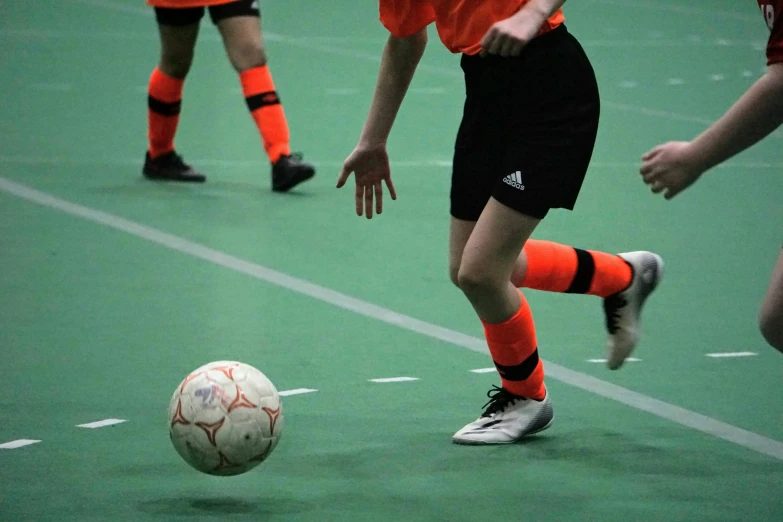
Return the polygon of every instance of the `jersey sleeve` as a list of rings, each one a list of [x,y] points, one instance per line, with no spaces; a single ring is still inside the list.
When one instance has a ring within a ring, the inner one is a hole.
[[[767,61],[767,65],[783,62],[783,2],[778,2],[780,7],[774,12],[775,18],[772,23],[771,32],[768,42],[766,51]]]
[[[379,5],[380,17],[380,21],[392,35],[398,38],[405,38],[411,36],[435,21],[435,12],[428,0],[380,0]]]

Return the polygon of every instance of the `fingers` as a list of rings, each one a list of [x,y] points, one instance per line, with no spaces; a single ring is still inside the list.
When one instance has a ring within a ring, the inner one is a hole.
[[[342,168],[340,173],[338,177],[336,188],[342,188],[345,184],[351,173],[351,169],[348,168],[344,165]]]
[[[357,183],[355,191],[355,208],[357,216],[363,216],[363,198],[364,190],[362,186]]]
[[[504,57],[508,57],[513,56],[513,51],[518,41],[512,38],[506,37],[501,41],[499,52],[500,56]]]
[[[382,185],[380,181],[379,181],[374,184],[373,188],[375,199],[375,204],[376,214],[381,214],[383,209],[382,196],[383,192]]]
[[[657,170],[654,165],[644,165],[640,170],[644,182],[649,184],[656,180],[661,174],[658,168]]]
[[[658,145],[649,151],[643,154],[641,158],[643,161],[647,161],[652,159],[659,154],[663,147],[663,145]]]
[[[651,184],[650,183],[651,191],[656,194],[661,192],[667,187],[661,183],[656,181]]]
[[[526,43],[527,42],[516,40],[514,40],[511,51],[510,56],[515,57],[520,55]]]
[[[494,55],[499,55],[504,42],[503,34],[497,33],[492,39],[487,50],[488,53]]]
[[[389,191],[392,200],[396,200],[397,198],[396,191],[390,176],[385,179],[386,185]]]
[[[481,49],[482,47],[481,55],[484,56],[489,53],[492,45],[497,35],[497,30],[493,25],[489,30],[484,37],[481,42]]]
[[[371,219],[373,215],[373,186],[366,186],[362,189],[364,189],[364,205],[365,215],[367,219]]]
[[[665,200],[670,200],[679,194],[683,189],[682,187],[676,188],[678,187],[668,187],[668,189],[664,195]]]

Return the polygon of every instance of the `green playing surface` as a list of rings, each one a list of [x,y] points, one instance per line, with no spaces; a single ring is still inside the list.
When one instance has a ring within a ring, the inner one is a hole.
[[[351,190],[334,191],[336,175],[366,116],[385,36],[375,2],[268,0],[263,5],[269,62],[292,129],[293,146],[319,167],[317,178],[287,196],[270,193],[268,163],[217,34],[206,19],[185,93],[177,148],[210,177],[204,186],[153,185],[139,176],[146,142],[146,82],[157,59],[158,43],[152,11],[136,0],[67,0],[0,3],[0,88],[0,444],[29,438],[40,443],[0,451],[0,522],[225,520],[314,521],[552,520],[561,521],[774,521],[783,519],[783,421],[779,391],[783,357],[765,344],[756,328],[757,310],[781,244],[781,136],[777,134],[706,176],[696,187],[670,203],[651,196],[637,175],[640,153],[665,140],[691,138],[717,117],[762,73],[767,30],[754,0],[691,3],[663,0],[568,2],[567,23],[592,58],[602,90],[603,113],[595,157],[575,212],[552,211],[535,236],[598,251],[655,250],[666,259],[666,278],[645,309],[645,335],[633,361],[616,373],[589,359],[604,357],[601,301],[591,297],[526,292],[535,315],[541,355],[552,368],[549,384],[557,417],[550,431],[507,448],[452,446],[451,434],[477,416],[496,374],[469,371],[492,366],[488,356],[462,347],[483,334],[473,312],[446,277],[449,165],[464,92],[457,59],[441,47],[434,34],[388,144],[399,198],[371,223],[354,217]],[[309,387],[319,391],[284,398],[286,432],[269,460],[247,475],[226,479],[197,474],[178,457],[168,441],[166,411],[171,391],[192,368],[219,359],[241,360],[262,369],[281,391]],[[127,422],[94,430],[75,425],[113,418]],[[607,382],[618,386],[615,399],[596,393]],[[402,376],[419,380],[380,384],[369,379]],[[747,351],[754,355],[716,358],[706,354]],[[662,409],[657,400],[686,410]]]

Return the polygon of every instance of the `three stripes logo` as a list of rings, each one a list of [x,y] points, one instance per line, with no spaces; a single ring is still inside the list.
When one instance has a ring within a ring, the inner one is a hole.
[[[511,186],[520,190],[524,190],[525,187],[522,181],[522,176],[521,171],[517,171],[511,174],[510,174],[503,178],[503,182]]]

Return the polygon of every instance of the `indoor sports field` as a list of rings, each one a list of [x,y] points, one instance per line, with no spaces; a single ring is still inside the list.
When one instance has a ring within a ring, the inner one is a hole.
[[[438,43],[435,32],[388,143],[398,197],[372,222],[354,216],[352,189],[333,189],[340,165],[354,145],[366,115],[385,38],[374,1],[265,0],[264,28],[273,74],[291,125],[293,146],[319,167],[317,178],[284,196],[269,189],[269,165],[216,31],[205,17],[193,68],[186,85],[177,149],[210,177],[205,185],[155,184],[140,177],[146,143],[146,84],[159,52],[154,17],[141,0],[64,0],[56,2],[0,2],[0,369],[0,521],[430,521],[507,520],[559,521],[783,521],[783,403],[780,392],[783,356],[765,344],[757,329],[757,310],[783,240],[783,139],[779,133],[705,177],[698,185],[670,203],[651,195],[638,176],[639,155],[660,142],[692,138],[716,118],[763,72],[767,29],[755,1],[598,0],[566,3],[567,24],[592,58],[602,92],[602,121],[593,162],[575,212],[552,211],[534,237],[610,252],[653,249],[667,262],[665,279],[644,310],[645,336],[634,358],[616,373],[605,369],[603,314],[599,298],[528,291],[557,418],[551,429],[520,444],[498,447],[453,446],[451,434],[478,416],[496,373],[472,371],[491,367],[478,319],[447,277],[448,194],[452,145],[462,111],[463,87],[458,60]],[[240,360],[263,370],[281,391],[316,390],[284,397],[285,433],[270,459],[246,475],[225,479],[201,474],[187,466],[168,441],[167,407],[172,391],[189,371],[211,360]],[[76,426],[101,421],[96,429]],[[372,379],[413,378],[379,383]]]

